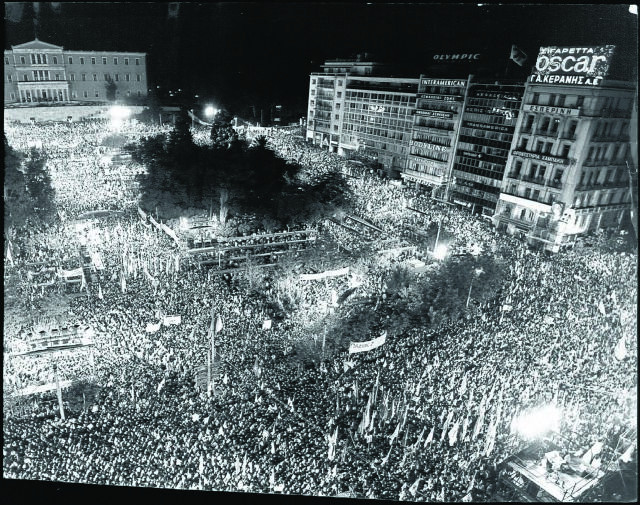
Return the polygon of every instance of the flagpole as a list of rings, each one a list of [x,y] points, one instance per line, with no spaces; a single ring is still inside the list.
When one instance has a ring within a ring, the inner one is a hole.
[[[62,396],[59,380],[57,363],[55,361],[53,364],[54,373],[55,375],[56,389],[60,412],[61,419],[65,421],[65,414],[63,405]]]

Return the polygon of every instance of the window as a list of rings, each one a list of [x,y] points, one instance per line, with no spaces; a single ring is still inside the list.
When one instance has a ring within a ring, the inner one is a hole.
[[[125,65],[129,65],[129,58],[124,58],[124,63]]]
[[[82,81],[86,81],[86,74],[84,73],[82,73]]]
[[[343,85],[343,81],[342,80],[338,80],[338,86],[342,86]]]
[[[8,57],[5,57],[5,64],[8,64],[6,65],[10,64],[10,62]]]
[[[334,125],[333,129],[335,130],[333,131],[338,131],[338,125]]]
[[[530,131],[535,117],[534,115],[528,115],[525,123],[524,130]]]
[[[31,60],[31,64],[35,64],[37,63],[37,59],[35,54],[31,54],[30,56]]]
[[[138,74],[136,76],[136,81],[139,82],[141,81],[141,76],[142,75]]]
[[[578,96],[576,105],[579,107],[581,107],[584,103],[584,96]]]
[[[342,94],[341,92],[337,92],[337,98],[341,98]]]
[[[60,79],[61,81],[61,77],[60,74],[55,74],[55,80],[59,81]]]
[[[534,93],[533,96],[532,100],[532,104],[538,104],[540,99],[540,94],[538,93]]]
[[[73,59],[72,57],[68,57],[68,64],[73,64]]]
[[[335,120],[339,120],[340,117],[339,114],[335,114],[334,117]]]
[[[131,91],[128,90],[127,93],[127,97],[131,96]]]
[[[58,63],[57,57],[55,56],[53,56],[52,60],[54,65],[57,65]]]
[[[113,58],[113,63],[114,65],[118,65],[118,58],[116,57]]]
[[[520,160],[516,160],[514,164],[513,169],[514,173],[516,176],[519,175],[522,168],[523,162]]]
[[[26,62],[25,57],[21,56],[20,59],[21,60],[21,64],[24,64],[22,65],[26,64]]]
[[[23,74],[23,80],[24,82],[28,82],[28,78],[27,74]]]
[[[140,65],[140,59],[138,58],[135,59],[135,64],[138,65]]]
[[[71,97],[74,99],[78,98],[77,97],[77,95],[76,91],[72,91],[71,93]]]
[[[7,76],[7,80],[8,82],[12,82],[12,78],[11,74],[8,74]]]
[[[116,73],[115,76],[115,81],[119,81],[119,74]]]
[[[84,98],[88,98],[88,91],[84,90],[86,91],[83,91],[83,96]]]
[[[97,90],[95,90],[95,97],[98,98],[99,98],[99,91]]]
[[[95,57],[91,57],[91,64],[94,65],[96,64],[96,59]]]
[[[75,75],[76,74],[72,73],[70,75],[70,81],[75,81]]]
[[[312,85],[315,85],[316,83],[316,79],[312,79],[311,82]]]
[[[562,149],[560,155],[560,157],[564,158],[568,158],[571,146],[568,144],[563,144]]]
[[[84,57],[80,57],[80,64],[83,65],[85,64],[85,60]]]
[[[10,93],[10,96],[11,100],[15,100],[15,95],[12,91],[12,93]]]
[[[109,80],[109,75],[110,74],[106,73],[104,75],[104,80],[107,81]]]
[[[97,81],[98,79],[97,75],[95,72],[93,75],[93,81]]]
[[[137,92],[138,97],[139,96],[141,96],[141,92],[139,89]]]
[[[539,128],[541,132],[542,133],[546,132],[549,126],[550,122],[550,118],[548,116],[544,116],[546,117],[543,117]]]
[[[564,171],[565,170],[561,168],[557,168],[554,175],[554,182],[559,183],[561,182]]]
[[[129,82],[130,80],[130,74],[125,74],[125,81]]]

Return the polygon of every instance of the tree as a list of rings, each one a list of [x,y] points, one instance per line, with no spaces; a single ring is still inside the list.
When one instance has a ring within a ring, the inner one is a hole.
[[[213,143],[214,147],[228,149],[237,145],[238,140],[238,136],[231,123],[233,119],[231,115],[228,111],[223,109],[219,111],[214,117],[212,124],[210,136]]]
[[[43,220],[48,221],[55,219],[54,189],[53,189],[50,176],[46,169],[46,158],[44,154],[36,149],[32,148],[25,166],[25,176],[27,189],[32,200],[36,214]]]
[[[7,136],[3,135],[4,140],[5,162],[5,169],[4,190],[3,194],[5,207],[4,211],[5,221],[5,231],[11,226],[21,226],[26,222],[26,218],[33,212],[33,207],[27,189],[25,176],[21,169],[23,156],[8,145]]]

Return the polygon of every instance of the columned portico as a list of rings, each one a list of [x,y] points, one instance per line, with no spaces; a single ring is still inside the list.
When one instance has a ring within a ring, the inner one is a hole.
[[[35,82],[18,82],[19,101],[22,103],[45,102],[69,102],[69,86],[67,82],[55,81],[37,81]]]

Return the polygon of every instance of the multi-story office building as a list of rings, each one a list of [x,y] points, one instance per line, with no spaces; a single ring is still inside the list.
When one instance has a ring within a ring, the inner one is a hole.
[[[524,84],[486,83],[470,82],[466,97],[463,115],[459,130],[457,147],[453,167],[451,193],[454,202],[466,206],[473,212],[492,215],[495,210],[499,197],[508,156],[512,141],[524,91]]]
[[[376,76],[385,68],[379,64],[357,60],[328,60],[323,67],[323,73],[311,73],[307,130],[307,139],[313,143],[343,155],[356,152],[375,160],[391,175],[396,174],[405,167],[408,152],[419,79],[384,77]]]
[[[134,52],[105,52],[65,50],[63,47],[44,42],[36,39],[4,51],[4,104],[19,103],[65,102],[105,102],[109,100],[107,90],[108,86],[115,86],[113,99],[122,99],[129,97],[143,97],[147,95],[146,53]]]
[[[561,50],[570,48],[542,48],[536,66],[537,72],[526,85],[521,113],[518,119],[494,220],[497,228],[527,236],[530,243],[555,251],[572,242],[581,234],[597,229],[617,226],[630,209],[629,174],[627,164],[630,148],[629,130],[632,105],[636,90],[634,83],[604,80],[607,68],[601,62],[611,55],[610,45],[586,53],[580,48],[582,56],[577,57],[575,52],[560,52],[558,67],[564,71],[561,75],[541,72],[548,59],[549,49]],[[578,58],[583,59],[583,67],[571,66]],[[595,63],[601,63],[600,69],[592,73]]]
[[[406,167],[400,175],[403,179],[420,184],[437,187],[445,185],[449,182],[455,153],[460,120],[464,106],[465,94],[469,79],[436,79],[421,75],[417,98],[417,105],[414,118],[409,154]]]

